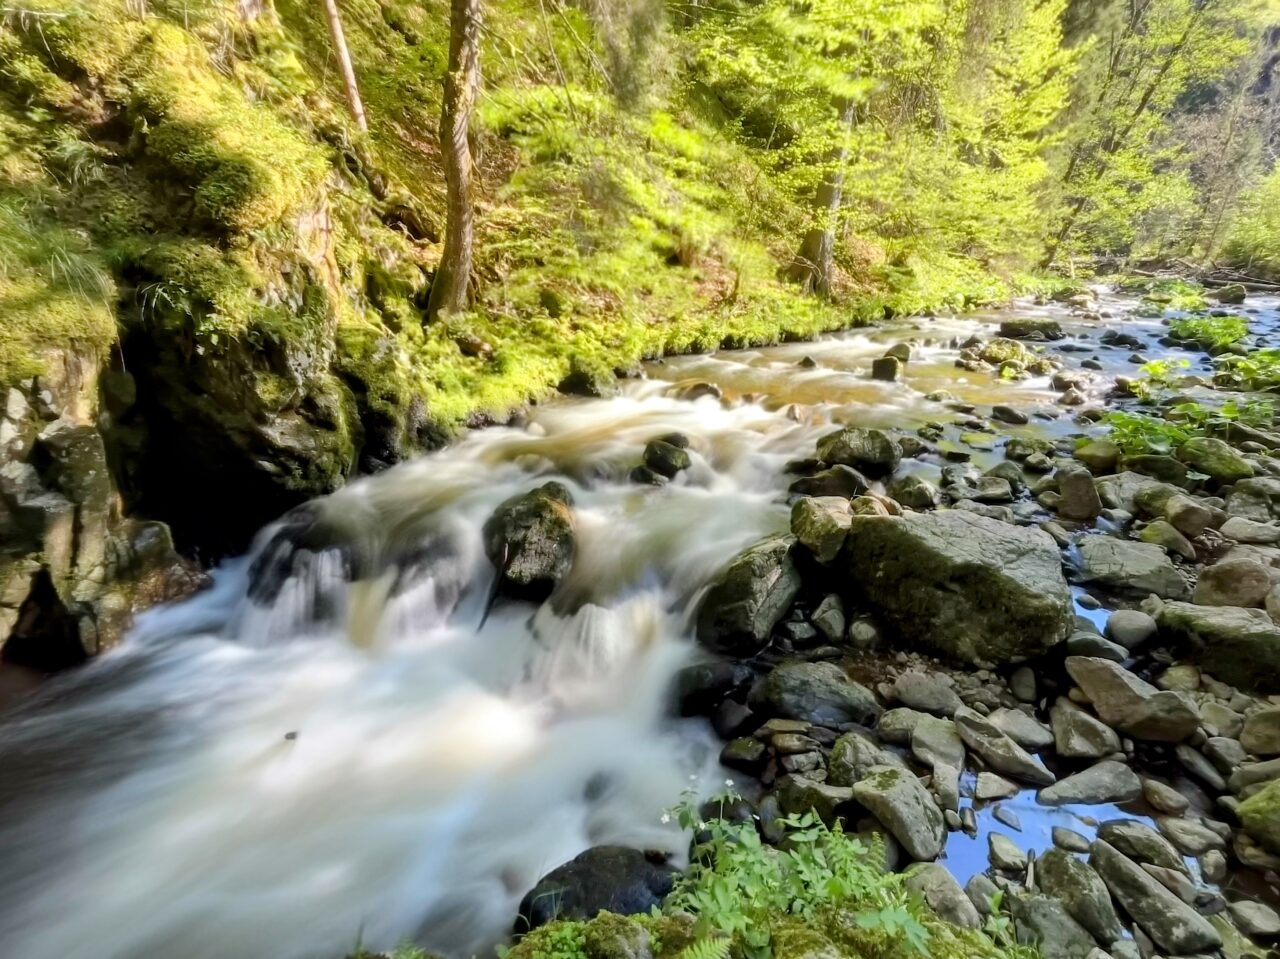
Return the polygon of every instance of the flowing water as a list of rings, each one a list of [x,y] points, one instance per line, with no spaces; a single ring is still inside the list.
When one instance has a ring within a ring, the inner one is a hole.
[[[535,409],[523,425],[476,431],[448,449],[357,483],[260,535],[252,556],[224,565],[203,595],[144,615],[123,645],[87,667],[50,682],[0,724],[0,952],[8,959],[304,959],[333,956],[359,944],[380,950],[411,936],[455,956],[483,953],[510,931],[519,899],[541,875],[593,844],[620,843],[680,854],[685,840],[659,817],[687,789],[719,786],[718,743],[701,721],[670,719],[669,692],[674,673],[696,656],[689,619],[705,583],[743,546],[788,524],[786,461],[812,454],[815,441],[835,423],[907,427],[955,416],[922,394],[943,388],[972,403],[1052,404],[1046,380],[1009,384],[955,369],[953,338],[991,330],[990,317],[938,320],[769,349],[668,360],[613,399],[559,402]],[[482,552],[480,527],[500,501],[551,479],[565,481],[575,497],[580,550],[569,578],[547,604],[499,603],[485,619],[494,572]],[[664,489],[636,486],[626,479],[646,440],[674,430],[690,436],[693,467]],[[901,385],[871,382],[865,370],[888,342],[933,337]],[[1065,417],[1013,428],[1054,436],[1078,429]],[[681,399],[699,381],[718,384],[725,398]],[[1123,356],[1102,352],[1107,368],[1130,370]],[[1151,320],[1125,326],[1154,333]]]

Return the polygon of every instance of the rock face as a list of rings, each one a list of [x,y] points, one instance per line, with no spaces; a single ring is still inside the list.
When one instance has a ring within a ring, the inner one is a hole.
[[[1182,599],[1188,597],[1190,591],[1187,583],[1160,547],[1150,544],[1122,540],[1107,536],[1088,536],[1079,544],[1082,582],[1097,584],[1144,597],[1150,592],[1167,599]]]
[[[790,607],[801,586],[800,577],[790,555],[795,541],[789,536],[775,536],[755,544],[736,557],[713,584],[701,604],[697,620],[697,637],[703,645],[715,651],[740,656],[752,656],[768,645],[774,627]]]
[[[1141,739],[1174,742],[1180,742],[1198,729],[1201,720],[1193,702],[1183,694],[1157,689],[1112,661],[1089,657],[1068,657],[1066,664],[1067,671],[1089,699],[1098,715],[1108,725]]]
[[[501,574],[503,587],[513,595],[538,599],[546,597],[569,571],[576,553],[576,541],[572,511],[572,497],[565,485],[553,481],[529,492],[512,497],[500,504],[485,525],[483,531],[486,555]]]
[[[795,661],[780,664],[754,686],[748,698],[752,707],[765,714],[825,725],[837,725],[850,722],[873,726],[881,711],[869,690],[847,678],[839,668],[832,663]]]
[[[920,781],[910,771],[898,766],[873,766],[862,779],[853,785],[853,797],[883,824],[911,857],[918,861],[933,860],[941,851],[947,833],[942,813]]]
[[[893,517],[855,517],[843,556],[853,591],[908,644],[924,646],[948,658],[988,667],[1028,658],[1065,639],[1071,629],[1071,605],[1056,546],[1047,533],[1012,526],[961,510]]]
[[[1216,950],[1221,944],[1221,938],[1211,924],[1137,865],[1105,841],[1098,840],[1092,845],[1089,863],[1097,871],[1122,907],[1159,947],[1175,955]]]
[[[1280,692],[1280,629],[1265,611],[1225,606],[1209,607],[1177,602],[1163,604],[1155,617],[1161,632],[1174,640],[1181,640],[1196,660],[1203,664],[1220,680],[1245,689],[1263,692]]]
[[[591,848],[547,874],[526,895],[520,904],[516,932],[524,932],[560,918],[582,920],[590,919],[602,911],[623,915],[646,913],[661,902],[671,890],[676,870],[667,865],[651,862],[642,851],[620,846],[599,846]]]

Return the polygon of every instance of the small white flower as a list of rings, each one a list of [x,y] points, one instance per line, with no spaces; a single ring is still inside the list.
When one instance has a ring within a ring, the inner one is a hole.
[[[663,824],[669,824],[671,820],[671,817],[669,813],[664,812],[660,817],[660,822]]]
[[[735,782],[731,779],[724,779],[724,783],[726,787],[733,787]]]

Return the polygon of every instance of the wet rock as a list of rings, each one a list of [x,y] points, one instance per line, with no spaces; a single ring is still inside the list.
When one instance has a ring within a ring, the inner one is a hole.
[[[802,720],[819,725],[836,725],[851,722],[867,725],[873,724],[881,712],[872,693],[861,685],[851,680],[833,663],[792,661],[781,664],[755,685],[750,693],[749,705],[762,714]]]
[[[865,733],[854,731],[841,735],[833,746],[828,765],[827,782],[834,786],[850,786],[864,778],[871,768],[888,765],[899,765],[905,767],[905,763],[896,753],[883,748]]]
[[[896,745],[908,746],[915,727],[925,714],[908,708],[896,708],[888,710],[881,715],[877,730],[881,738],[886,742]]]
[[[1124,662],[1128,657],[1128,651],[1122,646],[1092,632],[1076,632],[1067,640],[1066,649],[1068,655],[1094,657],[1106,659],[1120,663]]]
[[[1165,518],[1174,528],[1187,537],[1194,538],[1213,526],[1219,514],[1189,496],[1178,494],[1167,499],[1165,506]]]
[[[965,894],[981,916],[991,915],[995,910],[993,905],[1000,894],[1000,890],[985,873],[976,873],[964,887]]]
[[[1051,832],[1051,839],[1055,847],[1069,852],[1088,853],[1091,843],[1085,836],[1064,827],[1052,827]]]
[[[641,851],[619,846],[599,846],[591,848],[544,876],[520,903],[517,931],[524,932],[560,918],[586,920],[605,910],[620,915],[644,913],[659,905],[671,890],[676,870],[668,865],[652,861]]]
[[[1062,849],[1052,849],[1041,856],[1036,863],[1037,887],[1046,894],[1060,901],[1070,915],[1094,936],[1099,943],[1108,944],[1122,938],[1124,931],[1106,886],[1097,873],[1084,862]]]
[[[1276,779],[1280,779],[1280,758],[1242,765],[1230,774],[1228,787],[1232,793],[1240,794],[1250,787],[1269,782]],[[1250,790],[1251,796],[1255,790]]]
[[[1171,456],[1151,454],[1141,454],[1123,457],[1119,465],[1121,469],[1145,475],[1177,487],[1187,487],[1188,483],[1188,467]]]
[[[1211,727],[1217,733],[1225,737],[1238,737],[1243,727],[1243,716],[1227,707],[1212,701],[1200,703],[1200,711],[1201,717],[1206,726]]]
[[[974,793],[974,798],[979,801],[984,802],[996,799],[1012,798],[1021,791],[1021,787],[1014,783],[994,773],[986,772],[981,772],[977,775]]]
[[[1248,290],[1241,284],[1236,284],[1228,284],[1211,291],[1207,295],[1218,302],[1225,305],[1238,305],[1245,302]]]
[[[1078,521],[1091,521],[1101,513],[1102,504],[1094,484],[1093,474],[1087,469],[1077,467],[1059,469],[1055,475],[1058,482],[1058,490],[1061,498],[1058,505],[1058,512],[1063,518]]]
[[[716,708],[725,698],[745,689],[754,677],[752,670],[744,664],[716,660],[693,664],[681,670],[676,677],[676,699],[680,716],[706,715]]]
[[[692,463],[688,450],[661,439],[654,439],[647,444],[643,453],[643,464],[655,473],[667,478],[673,478],[680,472],[689,468]]]
[[[918,861],[933,860],[941,851],[947,834],[942,813],[920,781],[909,771],[899,766],[873,766],[865,777],[853,785],[853,797],[879,820],[912,858]]]
[[[1002,320],[999,329],[1000,337],[1011,339],[1055,340],[1064,338],[1059,322],[1055,319],[1043,317],[1015,317]]]
[[[847,427],[819,440],[817,450],[819,458],[826,463],[844,465],[860,470],[871,476],[882,476],[892,473],[897,467],[901,459],[901,449],[893,437],[881,430]]]
[[[941,674],[924,672],[919,670],[908,670],[898,675],[893,686],[894,698],[905,706],[915,710],[946,717],[953,715],[963,704],[951,685]]]
[[[1054,743],[1054,736],[1050,729],[1029,714],[1017,709],[1000,708],[993,711],[986,717],[989,722],[1023,748],[1032,752],[1036,752]]]
[[[1124,855],[1138,863],[1145,863],[1186,872],[1186,868],[1179,853],[1163,836],[1145,824],[1134,820],[1109,820],[1098,827],[1097,837],[1120,851]]]
[[[837,465],[794,481],[789,488],[789,492],[799,495],[819,497],[834,496],[852,498],[866,493],[869,488],[869,482],[861,473],[849,466]]]
[[[1048,896],[1034,895],[1016,895],[1009,900],[1009,908],[1014,920],[1015,935],[1019,943],[1036,946],[1041,959],[1086,959],[1094,948],[1094,942],[1088,931],[1070,916],[1063,904]]]
[[[1164,485],[1154,478],[1130,471],[1123,471],[1110,476],[1099,477],[1096,486],[1104,506],[1115,509],[1122,509],[1130,513],[1138,513],[1136,497],[1145,488]]]
[[[1221,945],[1221,939],[1210,923],[1185,904],[1156,880],[1107,842],[1100,840],[1093,844],[1089,862],[1102,878],[1123,908],[1158,946],[1176,955],[1216,949]]]
[[[967,928],[976,929],[981,927],[982,919],[972,902],[946,867],[936,863],[921,863],[908,870],[905,886],[909,891],[920,895],[934,912],[945,921]]]
[[[852,519],[852,513],[849,500],[842,497],[824,497],[804,497],[792,505],[790,524],[791,531],[801,545],[805,546],[820,563],[828,563],[838,555],[846,540]]]
[[[544,599],[570,570],[577,548],[570,491],[562,484],[553,481],[524,494],[517,495],[501,503],[485,525],[483,532],[486,555],[501,574],[503,587],[513,595]]]
[[[1151,593],[1170,599],[1183,599],[1191,593],[1186,581],[1159,547],[1105,536],[1088,536],[1081,541],[1079,548],[1081,559],[1081,578],[1083,582],[1099,584],[1121,591],[1144,596]]]
[[[1246,833],[1255,841],[1270,853],[1280,856],[1280,779],[1276,779],[1240,803],[1238,811],[1241,823]]]
[[[1237,927],[1246,935],[1257,940],[1270,940],[1280,936],[1280,917],[1275,910],[1260,902],[1249,900],[1242,900],[1229,904],[1228,910]]]
[[[1158,629],[1155,619],[1146,613],[1138,610],[1117,610],[1108,617],[1105,629],[1105,636],[1129,650],[1135,649],[1155,636]]]
[[[1037,760],[980,714],[966,707],[956,712],[954,720],[958,731],[965,744],[983,759],[991,769],[1022,781],[1037,785],[1050,785],[1056,778]]]
[[[1082,463],[1095,475],[1104,475],[1114,472],[1120,458],[1121,452],[1119,447],[1108,439],[1092,440],[1074,451],[1075,458]]]
[[[822,636],[830,643],[837,644],[844,639],[846,628],[846,619],[842,600],[837,594],[830,594],[824,598],[815,610],[812,619],[814,625]]]
[[[1192,701],[1179,693],[1158,690],[1117,664],[1107,660],[1083,657],[1069,657],[1066,661],[1067,671],[1084,692],[1102,721],[1115,728],[1141,739],[1178,742],[1193,734],[1199,727],[1199,715]]]
[[[1165,520],[1161,519],[1150,522],[1141,530],[1139,537],[1142,542],[1157,546],[1172,556],[1178,556],[1189,561],[1196,561],[1197,555],[1194,546],[1186,537]]]
[[[1100,762],[1085,770],[1060,780],[1055,784],[1040,791],[1037,797],[1038,802],[1048,805],[1079,803],[1129,802],[1139,797],[1142,791],[1141,782],[1133,771],[1123,763],[1108,760]]]
[[[1209,665],[1218,679],[1246,690],[1280,691],[1280,627],[1262,610],[1222,606],[1204,606],[1178,602],[1162,604],[1155,617],[1162,633],[1170,639],[1184,643],[1197,661]]]
[[[964,764],[965,752],[964,744],[951,721],[930,716],[923,716],[912,731],[911,744],[912,755],[926,767],[934,768],[941,763],[959,770]]]
[[[1001,833],[992,832],[988,835],[989,853],[989,860],[993,868],[1003,872],[1020,873],[1026,870],[1028,862],[1027,854],[1009,837]]]
[[[1151,806],[1160,812],[1175,815],[1180,815],[1186,812],[1189,806],[1189,801],[1182,793],[1170,786],[1153,779],[1144,779],[1143,784],[1143,796]]]
[[[779,780],[775,788],[775,794],[783,811],[789,815],[800,815],[812,811],[829,825],[837,819],[839,809],[853,800],[852,788],[814,781],[803,776],[794,774],[785,776]]]
[[[1065,758],[1100,759],[1120,751],[1121,745],[1119,737],[1114,730],[1064,697],[1060,697],[1051,709],[1050,718],[1055,747],[1058,754]]]
[[[1253,465],[1222,440],[1208,437],[1194,437],[1183,444],[1178,451],[1178,457],[1195,470],[1208,476],[1219,485],[1225,486],[1255,476]]]
[[[1234,516],[1227,519],[1218,530],[1225,538],[1240,543],[1256,545],[1274,545],[1280,542],[1280,525],[1270,522],[1260,522],[1238,516]]]
[[[607,397],[616,395],[619,391],[616,377],[611,370],[601,364],[593,364],[579,357],[575,357],[571,360],[570,371],[559,384],[558,388],[563,394],[587,397]]]
[[[1224,606],[1254,608],[1261,608],[1273,584],[1268,568],[1259,563],[1243,559],[1225,560],[1201,570],[1199,579],[1193,595],[1193,603],[1204,606]]]
[[[1190,819],[1178,817],[1164,816],[1157,818],[1157,829],[1185,856],[1198,856],[1213,849],[1224,849],[1226,844],[1223,838],[1208,828]]]
[[[720,752],[720,763],[727,767],[755,775],[760,771],[767,758],[767,746],[756,737],[738,737],[727,743]]]
[[[902,376],[904,364],[899,358],[890,356],[873,359],[871,366],[871,379],[890,382],[897,382]]]
[[[738,656],[752,656],[769,644],[773,629],[790,608],[801,586],[800,576],[790,556],[794,541],[791,537],[774,536],[755,544],[737,556],[711,586],[699,609],[697,623],[697,636],[700,643],[712,650]]]
[[[1191,664],[1175,664],[1162,672],[1156,679],[1157,687],[1164,690],[1170,690],[1178,692],[1193,692],[1200,689],[1202,682],[1202,676],[1199,669]]]
[[[1070,630],[1070,597],[1062,576],[1058,550],[1050,537],[1038,530],[1018,528],[955,510],[890,518],[855,518],[844,557],[856,591],[869,609],[895,630],[901,641],[923,646],[960,661],[989,666],[1029,657],[1064,639]]]
[[[1258,711],[1245,718],[1240,738],[1241,746],[1250,753],[1259,756],[1269,756],[1280,755],[1280,705]]]
[[[935,485],[917,474],[909,474],[892,481],[888,487],[888,494],[908,509],[922,511],[937,507],[941,501],[941,494]]]

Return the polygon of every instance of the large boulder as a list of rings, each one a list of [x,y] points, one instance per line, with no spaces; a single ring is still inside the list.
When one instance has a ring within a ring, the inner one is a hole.
[[[1160,546],[1118,539],[1108,536],[1087,536],[1079,543],[1082,582],[1104,586],[1133,595],[1145,596],[1154,593],[1164,598],[1181,599],[1190,595],[1189,585]]]
[[[1174,956],[1216,950],[1221,944],[1221,938],[1211,924],[1135,863],[1105,841],[1098,840],[1091,847],[1089,863],[1103,879],[1113,896],[1149,937],[1162,949]]]
[[[828,563],[838,555],[845,542],[853,515],[848,498],[834,496],[803,497],[794,503],[791,512],[791,530],[801,545],[805,546],[819,562]]]
[[[650,912],[652,908],[659,905],[671,890],[676,872],[671,866],[653,861],[641,851],[621,846],[597,846],[589,849],[544,876],[525,896],[520,904],[516,932],[525,932],[557,919],[588,920],[603,911],[624,915]]]
[[[553,481],[529,492],[512,497],[501,503],[484,526],[483,535],[486,554],[500,574],[503,588],[514,595],[532,598],[545,598],[572,567],[576,546],[571,494],[563,484]]]
[[[1136,738],[1159,741],[1179,742],[1190,736],[1200,727],[1200,716],[1194,702],[1186,694],[1158,689],[1127,670],[1120,664],[1102,658],[1077,656],[1066,658],[1067,671],[1089,700],[1098,716],[1109,725]]]
[[[880,430],[857,427],[847,427],[821,438],[817,445],[818,459],[829,465],[845,465],[861,471],[871,476],[883,476],[893,473],[901,460],[902,452],[898,441],[888,434]]]
[[[1190,654],[1217,678],[1238,687],[1261,692],[1280,692],[1280,629],[1263,610],[1221,606],[1201,606],[1179,602],[1164,603],[1155,616],[1161,633],[1185,644]]]
[[[1064,337],[1059,321],[1053,318],[1025,316],[1002,320],[999,330],[999,337],[1014,339],[1057,340]]]
[[[1084,862],[1067,851],[1054,848],[1045,853],[1037,860],[1036,873],[1039,890],[1060,901],[1074,919],[1087,929],[1099,943],[1109,944],[1123,938],[1123,929],[1107,888],[1099,876]]]
[[[698,640],[712,650],[732,655],[752,656],[769,644],[773,628],[788,610],[800,589],[801,581],[791,555],[795,540],[788,536],[773,536],[753,545],[738,555],[712,584],[699,609],[696,628]]]
[[[1019,780],[1042,786],[1052,784],[1056,777],[1037,759],[1031,755],[985,717],[968,707],[962,707],[954,716],[955,727],[966,746],[977,754],[991,769]]]
[[[750,705],[762,714],[833,726],[851,722],[863,725],[873,725],[881,712],[872,693],[863,686],[851,680],[834,663],[792,661],[782,663],[754,686],[749,696]]]
[[[942,813],[929,793],[912,772],[897,765],[871,767],[863,779],[853,785],[853,798],[870,812],[894,837],[915,861],[934,860],[942,850],[946,834],[946,828]]]
[[[1220,606],[1254,608],[1263,608],[1266,597],[1273,587],[1269,568],[1261,563],[1246,558],[1225,559],[1201,570],[1192,599],[1195,604],[1203,606]]]
[[[1239,817],[1246,833],[1254,840],[1274,855],[1280,855],[1280,779],[1276,779],[1243,801],[1239,807]]]
[[[1184,443],[1178,450],[1178,457],[1194,469],[1208,476],[1219,485],[1227,485],[1253,477],[1255,473],[1253,465],[1223,440],[1209,437],[1195,437]]]
[[[1038,802],[1047,805],[1058,805],[1076,803],[1088,804],[1130,802],[1138,798],[1142,791],[1141,780],[1126,764],[1112,760],[1105,760],[1059,781],[1053,785],[1041,790],[1037,797]]]
[[[853,589],[864,605],[890,626],[905,645],[928,648],[951,659],[988,667],[1027,659],[1066,639],[1072,625],[1070,594],[1062,574],[1058,550],[1051,537],[1042,531],[1016,527],[963,511],[956,510],[898,517],[854,517],[843,556]]]
[[[1061,757],[1074,759],[1099,759],[1122,750],[1120,739],[1114,730],[1065,697],[1059,697],[1050,711],[1050,719],[1056,750]]]

